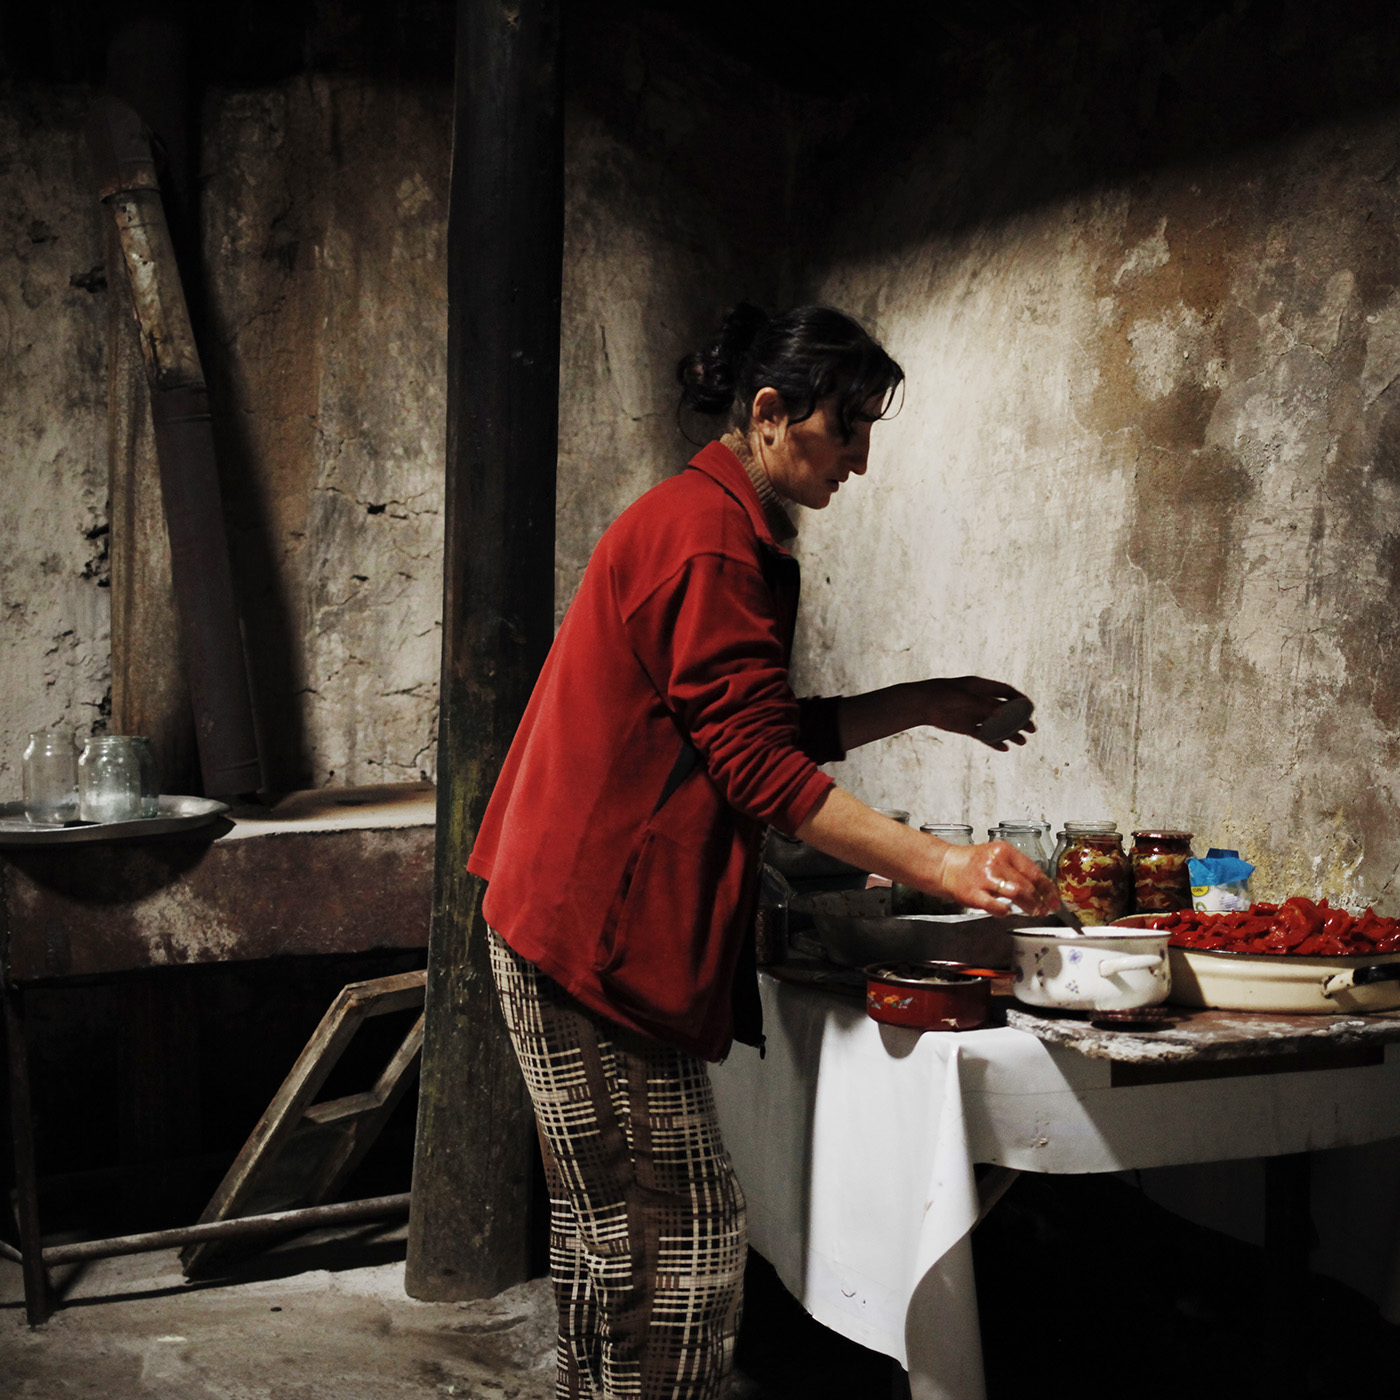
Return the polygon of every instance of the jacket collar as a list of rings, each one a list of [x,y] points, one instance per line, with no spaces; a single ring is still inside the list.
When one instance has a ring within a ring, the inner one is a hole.
[[[731,450],[717,439],[709,443],[692,458],[689,464],[712,478],[744,507],[759,539],[765,545],[786,555],[787,551],[776,538],[755,488],[744,466]]]

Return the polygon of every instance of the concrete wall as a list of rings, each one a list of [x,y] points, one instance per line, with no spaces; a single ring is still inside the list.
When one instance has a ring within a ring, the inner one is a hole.
[[[58,90],[12,89],[0,107],[0,425],[0,791],[0,801],[20,798],[20,756],[28,731],[43,727],[87,728],[104,717],[109,702],[105,330],[102,228],[90,198],[81,128],[87,104],[80,94]]]
[[[211,94],[205,102],[201,195],[207,327],[204,356],[214,398],[221,473],[268,785],[276,789],[433,777],[440,637],[446,362],[446,209],[452,106],[448,86],[323,77]],[[103,280],[103,227],[81,137],[85,93],[0,94],[1,218],[0,316],[8,346],[0,421],[6,468],[0,480],[0,579],[7,621],[0,643],[0,797],[19,797],[19,754],[27,729],[60,722],[86,732],[105,721],[109,681],[105,562],[107,479],[106,300],[127,294],[119,270],[109,292]],[[597,65],[592,76],[625,111],[575,100],[568,108],[557,595],[561,616],[597,538],[619,510],[692,453],[675,420],[674,364],[739,296],[769,297],[770,255],[745,248],[741,272],[732,208],[706,194],[693,151],[716,134],[687,116],[678,78],[665,79],[641,52],[623,80]]]
[[[324,785],[433,776],[440,635],[446,360],[446,202],[450,163],[450,93],[376,86],[349,79],[297,80],[271,90],[228,95],[209,104],[205,198],[206,256],[222,395],[226,482],[253,669],[273,785]],[[674,361],[717,317],[715,287],[731,280],[732,242],[659,158],[620,137],[586,107],[574,103],[568,113],[556,597],[561,616],[599,534],[626,504],[690,455],[675,421]]]
[[[903,412],[876,430],[872,471],[802,531],[807,584],[797,672],[808,689],[846,691],[935,672],[980,671],[1018,683],[1038,700],[1042,732],[1029,749],[1003,757],[929,734],[900,738],[849,761],[842,776],[862,795],[928,819],[1113,816],[1122,825],[1177,824],[1257,860],[1261,892],[1307,889],[1383,905],[1397,866],[1395,629],[1389,607],[1399,535],[1394,378],[1400,370],[1395,178],[1400,142],[1393,117],[1345,115],[1283,140],[1194,144],[1136,162],[1122,140],[1096,167],[1074,144],[1106,127],[1101,110],[1074,108],[1037,148],[1022,141],[1036,102],[1011,87],[965,103],[959,122],[887,153],[878,178],[858,179],[871,137],[833,148],[834,109],[774,99],[740,69],[643,28],[594,33],[571,77],[556,598],[562,612],[597,536],[623,506],[689,454],[673,418],[672,365],[738,296],[785,301],[805,254],[809,292],[873,319],[911,375]],[[443,302],[450,115],[447,85],[322,77],[212,94],[205,106],[202,198],[210,341],[230,523],[271,785],[346,783],[432,774],[437,675],[445,361]],[[0,103],[4,356],[0,783],[15,797],[23,733],[42,723],[101,724],[106,702],[104,301],[102,232],[79,134],[83,92],[7,87]],[[1156,86],[1134,88],[1136,130],[1163,144],[1152,104],[1176,62],[1178,128],[1196,134],[1222,88],[1190,92],[1186,62],[1152,51]],[[791,159],[802,133],[811,186],[837,192],[838,237],[794,193]]]
[[[299,78],[270,90],[215,95],[205,106],[204,240],[225,491],[264,751],[272,786],[392,781],[432,775],[440,633],[445,356],[445,219],[451,121],[445,92]]]
[[[929,674],[980,673],[1013,682],[1035,698],[1040,731],[1027,748],[1004,756],[931,731],[895,739],[848,761],[842,778],[868,800],[982,828],[1004,817],[1115,818],[1121,827],[1186,827],[1205,845],[1239,847],[1258,867],[1257,894],[1308,892],[1389,908],[1400,855],[1397,631],[1392,600],[1400,558],[1400,303],[1396,235],[1400,118],[1353,120],[1278,144],[1121,182],[960,229],[936,229],[869,257],[839,256],[815,282],[817,296],[872,319],[910,375],[903,411],[875,430],[870,473],[801,527],[806,585],[799,674],[810,690],[841,692]],[[868,224],[913,222],[909,186],[889,186]]]

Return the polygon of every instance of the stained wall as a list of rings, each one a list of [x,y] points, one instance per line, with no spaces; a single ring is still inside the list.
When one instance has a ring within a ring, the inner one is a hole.
[[[1400,166],[1400,115],[1374,114],[1031,202],[976,222],[948,218],[948,190],[967,175],[967,151],[928,151],[917,172],[885,186],[861,227],[901,227],[902,240],[838,251],[813,280],[814,294],[870,319],[909,374],[899,415],[875,429],[870,473],[802,524],[805,620],[798,671],[809,690],[846,692],[931,674],[979,673],[1012,682],[1036,699],[1038,734],[1007,755],[924,730],[853,755],[840,776],[871,802],[984,829],[1002,818],[1114,818],[1122,829],[1171,826],[1248,855],[1259,896],[1305,892],[1390,909],[1400,855],[1400,702],[1394,592],[1400,545],[1397,415],[1400,368],[1396,171]]]
[[[20,757],[27,732],[64,725],[85,729],[103,720],[108,704],[108,626],[105,304],[102,229],[87,193],[81,125],[87,104],[75,93],[18,91],[0,109],[0,354],[0,801],[20,798]]]
[[[440,641],[446,364],[446,210],[451,161],[451,85],[303,74],[273,84],[214,88],[204,100],[201,163],[203,355],[213,397],[221,476],[267,786],[276,789],[433,777]],[[739,112],[699,122],[670,36],[621,48],[599,32],[603,53],[568,104],[556,597],[561,616],[600,532],[635,496],[679,467],[693,450],[676,423],[674,365],[741,295],[769,300],[776,256],[744,245],[723,169],[704,170],[707,144],[741,121]],[[0,582],[8,624],[0,636],[0,797],[17,799],[23,734],[39,725],[64,724],[84,734],[105,724],[111,697],[107,594],[107,302],[126,296],[121,270],[104,269],[104,231],[81,133],[88,91],[0,88],[1,324],[8,348],[0,410]],[[713,103],[733,76],[722,74],[702,100]]]
[[[806,588],[797,670],[805,688],[841,692],[931,673],[977,671],[1012,680],[1037,698],[1040,735],[1009,757],[922,733],[852,757],[842,775],[860,794],[927,819],[1114,816],[1122,826],[1178,824],[1257,860],[1261,892],[1302,889],[1383,905],[1398,863],[1395,634],[1389,601],[1397,562],[1397,127],[1394,104],[1320,102],[1388,70],[1377,38],[1332,32],[1329,47],[1292,20],[1231,15],[1152,29],[1145,0],[1126,21],[1001,52],[978,90],[963,55],[934,74],[914,47],[886,86],[903,105],[873,138],[856,105],[774,97],[743,64],[642,24],[592,31],[570,75],[556,602],[562,612],[595,539],[618,510],[687,455],[675,423],[671,367],[733,300],[820,296],[871,318],[910,372],[902,413],[877,429],[872,472],[802,527]],[[204,107],[201,173],[208,346],[232,539],[270,785],[346,783],[432,774],[438,655],[450,97],[446,83],[305,75],[211,91]],[[80,135],[84,90],[9,86],[0,101],[3,178],[0,582],[7,624],[0,636],[0,781],[14,797],[22,734],[41,723],[101,724],[107,702],[105,311],[103,239]]]

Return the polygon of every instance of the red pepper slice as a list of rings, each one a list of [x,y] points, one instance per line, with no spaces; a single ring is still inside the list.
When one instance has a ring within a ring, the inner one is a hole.
[[[1274,918],[1273,925],[1275,929],[1282,929],[1289,935],[1295,935],[1291,942],[1298,942],[1303,938],[1318,934],[1322,931],[1323,919],[1312,901],[1299,898],[1285,901]]]
[[[1234,937],[1257,937],[1266,934],[1271,926],[1271,919],[1264,917],[1256,916],[1251,913],[1240,918],[1234,927]]]
[[[1340,909],[1329,909],[1326,913],[1323,926],[1323,931],[1326,935],[1343,938],[1355,935],[1355,922],[1352,917],[1347,911]]]

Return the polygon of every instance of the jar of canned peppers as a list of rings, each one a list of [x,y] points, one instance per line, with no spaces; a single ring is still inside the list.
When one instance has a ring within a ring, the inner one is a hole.
[[[1111,923],[1131,911],[1132,879],[1128,857],[1123,848],[1120,834],[1112,821],[1090,822],[1066,822],[1064,830],[1060,833],[1054,870],[1054,878],[1062,900],[1087,926]]]
[[[1134,831],[1130,864],[1133,883],[1133,910],[1138,913],[1168,912],[1190,908],[1192,903],[1189,872],[1191,833],[1178,831]]]

